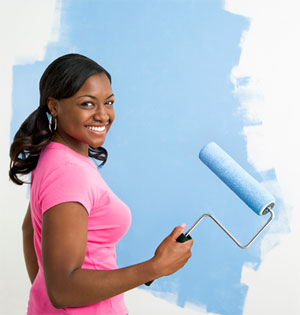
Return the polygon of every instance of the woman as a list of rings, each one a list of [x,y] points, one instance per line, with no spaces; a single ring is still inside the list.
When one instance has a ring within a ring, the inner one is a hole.
[[[115,244],[128,230],[131,219],[129,210],[125,204],[116,197],[104,181],[90,157],[97,159],[103,165],[107,158],[107,153],[103,146],[106,135],[114,120],[114,96],[111,86],[111,78],[108,72],[89,58],[78,54],[68,54],[57,59],[48,66],[40,80],[40,106],[24,122],[16,134],[11,147],[11,165],[9,175],[13,182],[20,185],[24,183],[21,176],[31,173],[30,203],[23,224],[23,243],[26,266],[32,284],[28,306],[28,314],[113,314],[124,315],[128,313],[123,298],[124,292],[157,278],[171,274],[183,267],[191,255],[192,240],[184,243],[177,243],[176,238],[184,231],[185,225],[177,226],[167,238],[160,244],[152,258],[142,263],[119,269],[116,264]]]

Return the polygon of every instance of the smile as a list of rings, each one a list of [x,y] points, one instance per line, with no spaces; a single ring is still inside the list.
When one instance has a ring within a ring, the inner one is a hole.
[[[86,126],[87,129],[98,132],[101,132],[105,130],[105,126],[97,126],[99,127],[93,126]]]

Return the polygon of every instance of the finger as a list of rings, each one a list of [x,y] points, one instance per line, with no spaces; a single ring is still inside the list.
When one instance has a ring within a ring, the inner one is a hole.
[[[185,225],[184,223],[174,228],[170,235],[171,238],[173,238],[177,239],[180,234],[182,234],[186,227],[186,223]]]
[[[190,249],[193,245],[194,241],[195,240],[191,239],[185,242],[186,247],[187,245]]]

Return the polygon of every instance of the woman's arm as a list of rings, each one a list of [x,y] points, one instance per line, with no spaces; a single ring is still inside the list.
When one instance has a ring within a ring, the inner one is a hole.
[[[23,250],[27,271],[31,282],[32,284],[38,272],[39,267],[38,266],[37,259],[34,247],[33,238],[33,228],[31,218],[30,208],[30,204],[29,203],[28,208],[28,209],[25,216],[22,227],[23,237]]]
[[[145,262],[124,268],[113,270],[94,270],[80,269],[86,253],[87,233],[88,216],[86,210],[81,204],[69,202],[58,205],[46,211],[43,217],[42,230],[42,250],[43,266],[48,294],[52,304],[57,308],[70,307],[77,307],[92,304],[111,297],[136,287],[156,278],[173,273],[185,265],[191,254],[192,240],[184,243],[180,243],[176,242],[176,238],[183,232],[185,226],[178,226],[173,231],[160,245],[157,249],[154,257]]]

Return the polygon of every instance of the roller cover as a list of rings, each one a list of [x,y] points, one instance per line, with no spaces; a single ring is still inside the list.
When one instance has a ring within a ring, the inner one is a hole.
[[[238,196],[258,215],[262,215],[265,209],[269,206],[272,208],[275,204],[273,196],[250,175],[236,162],[214,142],[210,142],[200,150],[199,159],[209,168]]]

